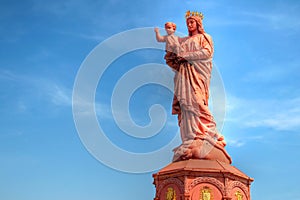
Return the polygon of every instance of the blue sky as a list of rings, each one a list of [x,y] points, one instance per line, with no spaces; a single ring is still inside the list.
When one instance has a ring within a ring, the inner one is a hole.
[[[107,167],[92,156],[85,148],[78,135],[73,118],[72,109],[72,93],[74,81],[83,61],[96,46],[115,34],[135,28],[162,26],[167,21],[175,21],[181,34],[187,32],[183,16],[187,9],[201,11],[205,14],[204,24],[206,32],[213,37],[215,48],[214,62],[222,77],[226,93],[226,118],[222,131],[228,143],[226,148],[233,160],[233,165],[255,179],[251,192],[253,199],[279,200],[284,199],[300,199],[298,182],[299,178],[300,117],[300,88],[299,62],[300,44],[299,37],[300,31],[299,12],[300,4],[297,0],[248,1],[208,0],[126,1],[114,0],[104,1],[84,0],[70,1],[20,1],[1,1],[0,12],[0,53],[0,112],[0,198],[5,200],[70,199],[76,200],[89,199],[152,199],[154,195],[154,187],[152,183],[152,172],[135,174],[122,172]],[[170,115],[171,92],[161,87],[153,85],[146,85],[138,89],[133,95],[129,105],[132,119],[141,126],[149,124],[148,110],[151,105],[159,103],[166,109],[167,121],[160,134],[148,139],[138,139],[125,135],[115,122],[111,114],[110,100],[114,86],[123,75],[137,65],[153,62],[163,64],[163,52],[158,50],[142,50],[123,55],[112,63],[99,82],[95,98],[98,119],[109,139],[118,146],[129,151],[138,153],[152,151],[165,145],[177,134],[176,117]]]

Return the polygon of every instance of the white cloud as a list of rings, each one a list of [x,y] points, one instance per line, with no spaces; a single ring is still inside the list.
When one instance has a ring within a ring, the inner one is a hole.
[[[63,84],[53,80],[44,78],[43,77],[27,76],[19,76],[21,77],[19,81],[20,84],[24,83],[29,87],[27,88],[32,88],[31,92],[32,93],[27,96],[36,96],[46,100],[52,104],[56,106],[71,106],[72,104],[72,90],[64,86]]]
[[[47,86],[48,90],[47,92],[50,98],[52,103],[56,105],[63,106],[71,106],[72,102],[71,97],[71,91],[62,86],[60,86],[56,84],[52,84]]]
[[[289,8],[284,10],[284,9],[279,12],[256,12],[242,11],[241,14],[242,15],[251,19],[256,22],[257,25],[266,26],[268,26],[276,30],[283,29],[288,29],[299,30],[300,26],[300,24],[299,19],[298,21],[299,16],[298,12],[295,12],[294,9]]]
[[[226,140],[228,145],[231,146],[236,147],[240,147],[245,145],[245,141],[243,141],[236,139],[228,139]]]
[[[279,131],[295,131],[299,130],[300,126],[300,110],[299,106],[300,104],[300,97],[289,99],[243,99],[231,96],[229,96],[228,101],[227,111],[227,115],[226,122],[232,123],[248,128],[264,127],[273,129]]]
[[[246,145],[247,142],[252,141],[262,141],[266,138],[262,135],[250,136],[243,136],[239,135],[239,137],[235,136],[236,137],[228,136],[230,137],[226,137],[226,141],[228,145],[228,146],[237,147],[241,147],[245,145]]]
[[[281,4],[271,5],[271,9],[263,10],[264,8],[253,10],[249,9],[245,10],[242,8],[236,7],[232,7],[228,13],[224,13],[222,16],[218,15],[216,19],[212,17],[207,19],[207,23],[211,26],[253,26],[258,27],[262,29],[271,29],[277,31],[282,30],[284,34],[292,34],[300,30],[300,21],[298,20],[300,16],[298,11],[299,7],[298,5],[288,4]]]
[[[32,103],[35,104],[35,102],[32,102],[32,98],[37,99],[42,98],[47,100],[54,105],[59,106],[71,106],[72,102],[71,95],[71,90],[60,83],[53,80],[47,79],[43,77],[40,77],[15,73],[9,70],[0,70],[0,79],[8,84],[14,83],[16,86],[16,88],[22,89],[21,92],[17,91],[10,91],[15,94],[14,98],[19,99],[16,103],[15,109],[16,107],[20,112],[25,112],[30,105],[28,104]]]
[[[68,36],[76,37],[81,38],[87,40],[95,41],[98,42],[102,41],[107,38],[103,33],[99,33],[95,32],[96,33],[90,33],[90,31],[88,30],[84,30],[81,32],[76,32],[61,30],[56,30],[57,33],[60,34]]]
[[[20,77],[16,74],[8,70],[2,69],[0,69],[0,80],[9,81],[17,81]]]
[[[268,58],[263,58],[258,61],[257,62],[257,66],[251,68],[251,69],[248,73],[243,76],[243,80],[247,82],[262,82],[269,83],[280,82],[281,84],[287,80],[293,79],[293,80],[297,81],[300,77],[299,73],[294,73],[298,70],[300,63],[298,58],[288,59],[289,60],[285,59],[284,60],[280,59]]]
[[[100,103],[96,103],[95,108],[96,108],[96,112],[99,119],[110,119],[111,121],[112,117],[111,110],[111,106],[108,104]]]

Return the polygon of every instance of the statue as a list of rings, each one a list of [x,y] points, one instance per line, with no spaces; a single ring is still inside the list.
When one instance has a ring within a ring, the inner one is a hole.
[[[174,54],[178,54],[180,50],[184,50],[180,47],[179,41],[179,37],[174,35],[174,34],[176,30],[176,24],[172,22],[166,22],[165,25],[165,29],[167,33],[167,35],[163,36],[160,35],[159,32],[158,28],[155,28],[156,38],[157,41],[160,42],[166,42],[166,51],[176,53]]]
[[[155,28],[157,42],[166,42],[166,50],[165,59],[168,66],[172,68],[175,73],[174,80],[174,95],[172,107],[172,114],[178,115],[178,124],[180,128],[180,132],[182,141],[181,145],[173,150],[174,154],[173,161],[177,161],[191,159],[204,159],[219,160],[227,163],[231,163],[231,159],[225,150],[226,143],[223,136],[217,131],[214,119],[208,107],[209,89],[212,67],[212,60],[214,48],[211,36],[205,33],[202,23],[203,16],[202,13],[188,11],[186,14],[186,22],[189,35],[186,37],[180,38],[174,35],[176,29],[176,25],[170,21],[164,25],[168,35],[164,36],[160,36],[157,28]]]

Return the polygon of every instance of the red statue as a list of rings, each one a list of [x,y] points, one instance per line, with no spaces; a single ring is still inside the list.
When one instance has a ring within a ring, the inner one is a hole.
[[[186,22],[189,34],[187,37],[180,38],[174,35],[175,27],[172,23],[167,23],[165,27],[168,34],[167,36],[160,36],[157,28],[155,29],[157,41],[162,42],[166,42],[166,53],[165,57],[167,65],[171,67],[175,73],[174,80],[174,96],[172,108],[172,113],[178,115],[178,122],[180,129],[182,144],[174,149],[174,153],[173,162],[168,165],[153,175],[156,192],[154,200],[223,200],[230,200],[237,199],[250,200],[250,185],[254,180],[230,164],[232,160],[224,148],[226,144],[223,136],[219,134],[216,128],[216,124],[211,113],[208,108],[209,88],[212,68],[213,44],[211,36],[204,32],[202,22],[203,16],[200,12],[186,12]]]
[[[174,149],[174,154],[173,161],[187,160],[192,158],[199,159],[220,160],[227,163],[231,163],[231,159],[224,148],[226,144],[223,136],[218,133],[214,119],[208,107],[209,90],[212,67],[212,60],[214,48],[211,36],[205,33],[202,22],[203,17],[202,13],[188,11],[186,14],[186,22],[189,34],[187,37],[181,38],[174,35],[176,29],[176,25],[170,21],[165,24],[165,28],[168,35],[164,36],[160,36],[158,29],[155,28],[157,42],[166,42],[166,53],[165,58],[167,65],[171,67],[175,73],[174,82],[174,97],[172,107],[172,114],[178,115],[178,121],[182,142],[180,146]]]

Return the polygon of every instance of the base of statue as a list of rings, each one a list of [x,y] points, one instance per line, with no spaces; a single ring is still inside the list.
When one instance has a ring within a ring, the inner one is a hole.
[[[156,195],[154,200],[250,200],[250,185],[253,179],[249,177],[239,170],[231,165],[217,160],[190,159],[190,160],[174,162],[165,167],[155,174],[153,174],[154,180],[154,184],[156,188]]]
[[[224,146],[219,145],[217,142],[209,137],[198,137],[193,140],[185,142],[178,147],[173,150],[174,152],[173,162],[192,159],[197,159],[214,160],[218,160],[224,163],[230,164],[232,163],[231,158],[228,154],[224,148]]]

